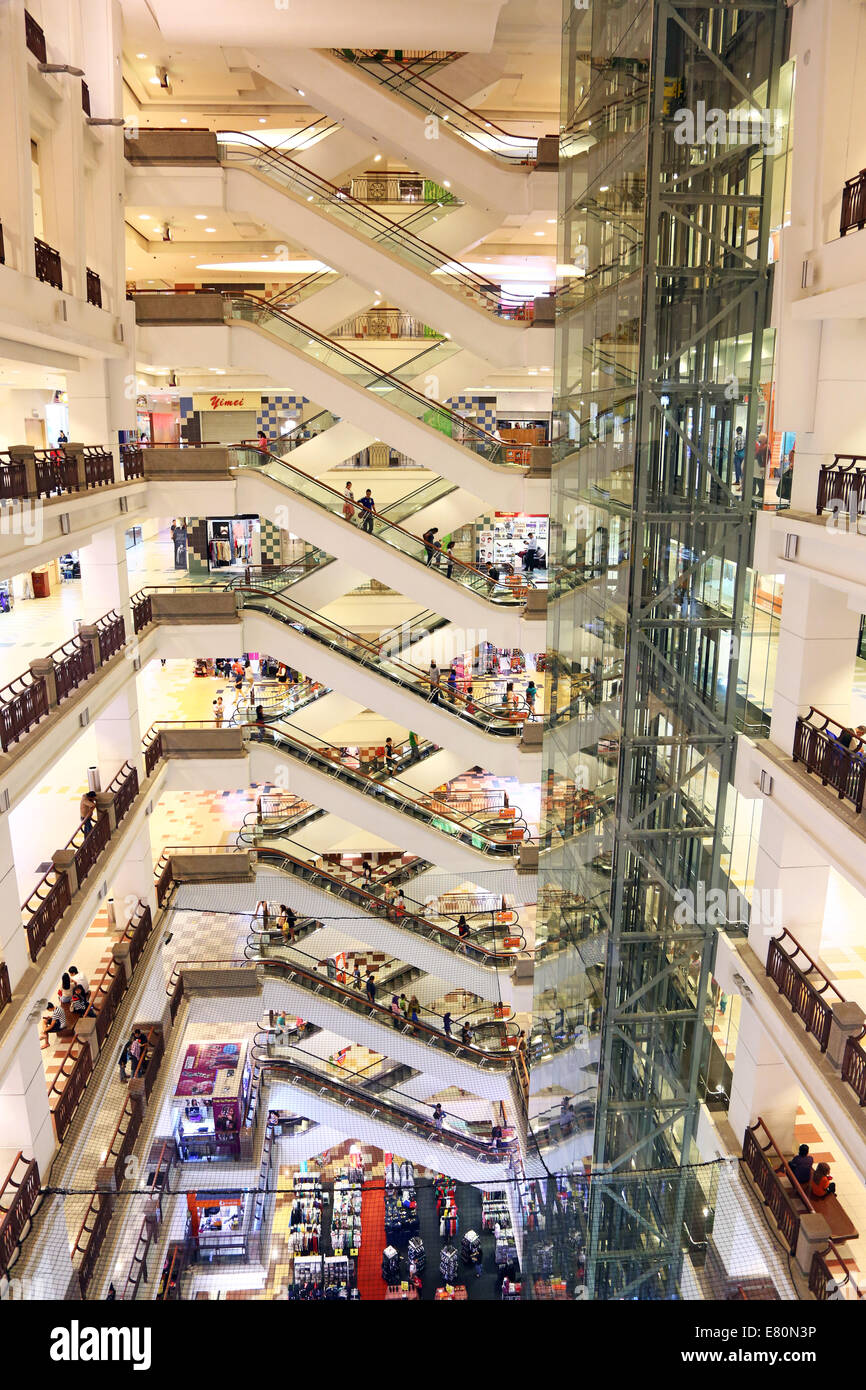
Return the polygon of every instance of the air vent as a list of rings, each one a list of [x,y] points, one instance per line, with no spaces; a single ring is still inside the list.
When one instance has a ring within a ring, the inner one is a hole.
[[[785,543],[785,558],[789,560],[795,560],[798,554],[799,540],[799,536],[793,533],[787,533]]]
[[[774,779],[766,770],[762,770],[760,776],[760,789],[763,794],[769,797],[773,795]]]

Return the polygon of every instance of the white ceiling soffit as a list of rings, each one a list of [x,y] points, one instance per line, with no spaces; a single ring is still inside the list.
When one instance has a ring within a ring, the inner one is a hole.
[[[156,18],[163,41],[175,43],[234,45],[257,49],[273,46],[287,48],[335,47],[443,49],[465,52],[488,52],[493,45],[497,23],[504,0],[438,0],[433,6],[426,0],[339,0],[318,0],[301,4],[293,0],[193,0],[150,0],[149,9]]]

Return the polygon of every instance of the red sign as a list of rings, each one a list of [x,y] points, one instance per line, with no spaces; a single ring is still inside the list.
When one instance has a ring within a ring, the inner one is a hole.
[[[244,408],[244,398],[227,398],[222,396],[212,395],[210,397],[211,409],[215,410],[220,409],[240,409]]]

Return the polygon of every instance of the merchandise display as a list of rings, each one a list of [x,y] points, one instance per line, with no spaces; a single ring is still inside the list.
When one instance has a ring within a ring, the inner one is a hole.
[[[457,1249],[451,1245],[445,1245],[440,1252],[440,1262],[439,1266],[440,1274],[447,1284],[453,1283],[457,1276],[459,1263]]]
[[[361,1220],[362,1186],[360,1174],[337,1174],[333,1187],[330,1233],[331,1247],[335,1255],[356,1255],[361,1246]]]
[[[434,1188],[439,1227],[441,1237],[451,1239],[456,1236],[458,1228],[458,1220],[455,1182],[441,1175],[435,1180]]]
[[[295,1255],[319,1254],[320,1248],[322,1209],[322,1194],[321,1183],[317,1175],[299,1174],[295,1181],[295,1198],[290,1215],[289,1246],[290,1252]]]
[[[400,1277],[400,1254],[393,1246],[389,1245],[384,1248],[382,1259],[382,1278],[386,1284],[392,1285],[398,1282]]]

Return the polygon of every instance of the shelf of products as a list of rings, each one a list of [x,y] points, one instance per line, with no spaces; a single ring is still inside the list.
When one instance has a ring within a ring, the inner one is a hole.
[[[495,1262],[498,1268],[506,1268],[517,1264],[518,1254],[506,1192],[500,1189],[485,1189],[482,1195],[482,1229],[494,1235],[495,1249]]]
[[[336,1176],[333,1187],[333,1193],[330,1234],[331,1245],[334,1255],[356,1255],[360,1249],[362,1236],[361,1222],[362,1184],[359,1176],[354,1173],[343,1173]]]
[[[444,1238],[452,1239],[456,1236],[458,1228],[458,1218],[456,1194],[456,1186],[452,1179],[441,1176],[435,1180],[434,1189],[440,1236]]]
[[[295,1180],[295,1198],[290,1215],[288,1244],[290,1253],[295,1256],[320,1255],[322,1200],[321,1180],[316,1175],[299,1174]]]

